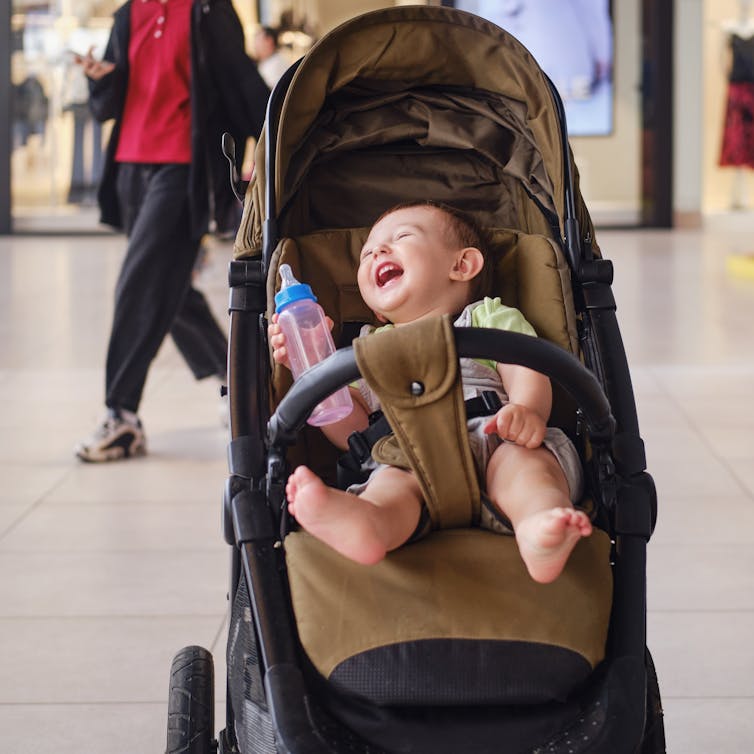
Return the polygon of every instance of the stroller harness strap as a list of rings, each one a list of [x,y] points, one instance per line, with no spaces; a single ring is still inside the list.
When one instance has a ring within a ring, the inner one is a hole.
[[[362,431],[355,431],[348,437],[349,453],[355,464],[361,467],[372,455],[372,449],[381,438],[392,434],[392,429],[382,411],[378,411],[370,417],[370,424],[368,428]],[[478,396],[465,400],[466,418],[469,420],[494,414],[503,406],[498,394],[491,390],[485,390]]]
[[[377,441],[371,453],[376,460],[413,471],[421,487],[433,528],[466,527],[478,522],[480,507],[480,490],[467,432],[467,421],[451,319],[448,314],[376,333],[354,341],[354,353],[363,377],[377,395],[394,434]]]

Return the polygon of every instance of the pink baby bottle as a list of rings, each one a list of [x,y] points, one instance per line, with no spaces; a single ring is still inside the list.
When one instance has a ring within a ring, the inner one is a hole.
[[[336,350],[322,307],[318,304],[310,286],[296,280],[289,265],[283,263],[279,269],[282,284],[280,290],[275,296],[276,311],[281,329],[285,337],[290,366],[294,380],[310,368],[328,356]],[[343,387],[325,399],[315,407],[307,421],[310,425],[321,426],[336,422],[350,414],[353,408],[352,400],[347,387]]]

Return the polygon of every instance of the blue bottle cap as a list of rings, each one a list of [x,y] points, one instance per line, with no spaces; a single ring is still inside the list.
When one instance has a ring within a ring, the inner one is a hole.
[[[287,264],[282,264],[279,269],[282,285],[280,290],[274,297],[276,312],[280,312],[283,308],[296,301],[304,299],[309,299],[316,302],[317,299],[309,285],[298,282],[292,273],[291,267]]]

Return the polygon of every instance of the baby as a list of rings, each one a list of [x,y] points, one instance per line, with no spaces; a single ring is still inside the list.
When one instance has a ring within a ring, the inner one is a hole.
[[[545,584],[558,578],[579,538],[591,535],[592,525],[585,513],[573,508],[581,487],[581,465],[575,449],[561,430],[547,427],[552,397],[549,378],[522,366],[463,359],[462,372],[465,399],[494,385],[504,404],[497,414],[468,422],[472,451],[494,513],[510,521],[522,558],[532,578]],[[536,335],[519,311],[488,298],[478,301],[492,275],[481,233],[470,219],[450,208],[430,202],[402,204],[384,213],[373,226],[361,253],[357,282],[364,301],[386,325],[398,327],[425,317],[457,315],[456,326],[494,327]],[[299,466],[289,478],[286,489],[289,510],[304,529],[356,563],[375,564],[412,537],[420,524],[424,503],[418,482],[412,472],[389,466],[378,466],[357,494],[329,487],[307,467]],[[351,389],[355,409],[347,418],[321,429],[332,443],[345,451],[349,434],[367,428],[369,414],[380,408],[364,380]],[[285,339],[274,315],[268,331],[275,361],[288,367]],[[484,518],[481,525],[493,528]]]

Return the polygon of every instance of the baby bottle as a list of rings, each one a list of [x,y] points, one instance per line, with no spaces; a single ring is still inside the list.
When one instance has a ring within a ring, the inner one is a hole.
[[[290,366],[294,380],[307,370],[328,356],[336,350],[324,313],[309,285],[298,282],[293,275],[289,264],[284,264],[279,267],[282,285],[274,300],[278,317],[278,322],[285,337]],[[343,387],[325,399],[315,407],[307,421],[310,425],[319,426],[333,423],[350,414],[353,408],[352,400],[347,387]]]

